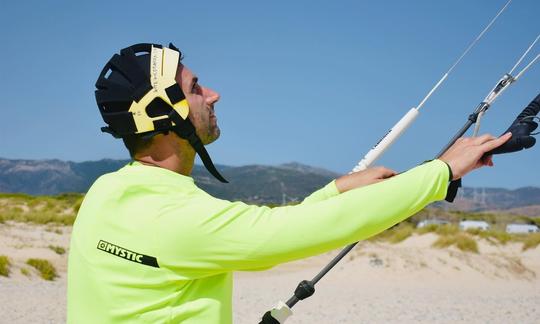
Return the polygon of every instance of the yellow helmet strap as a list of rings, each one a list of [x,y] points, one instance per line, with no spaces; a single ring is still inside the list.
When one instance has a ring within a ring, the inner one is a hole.
[[[227,182],[218,172],[200,139],[196,134],[195,128],[189,119],[189,106],[186,97],[176,79],[176,75],[181,56],[181,52],[170,43],[169,48],[156,44],[141,43],[123,49],[112,57],[102,70],[97,81],[95,94],[97,103],[104,121],[108,126],[102,128],[102,131],[109,133],[118,138],[135,135],[149,137],[172,130],[179,136],[187,140],[199,155],[205,166],[212,175],[222,182]]]

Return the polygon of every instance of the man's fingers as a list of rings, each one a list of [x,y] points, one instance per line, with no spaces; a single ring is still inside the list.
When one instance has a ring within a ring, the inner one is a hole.
[[[381,168],[380,173],[379,172],[380,177],[384,179],[387,178],[391,177],[397,174],[397,172],[393,170],[386,168],[382,167],[384,168]]]
[[[481,146],[483,152],[488,152],[500,146],[506,142],[511,138],[512,134],[509,132],[500,137],[484,143]]]
[[[478,137],[474,138],[473,139],[473,143],[477,145],[480,145],[495,139],[496,137],[493,136],[489,134],[485,134]]]

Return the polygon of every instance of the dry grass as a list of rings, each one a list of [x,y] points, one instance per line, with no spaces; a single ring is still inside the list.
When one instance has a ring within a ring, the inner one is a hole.
[[[22,274],[27,277],[31,277],[29,276],[31,275],[29,270],[26,268],[22,268],[20,269],[21,273]]]
[[[52,281],[53,280],[57,277],[58,277],[56,270],[52,264],[47,260],[43,259],[27,259],[27,264],[33,267],[39,271],[40,275],[43,279]]]
[[[540,243],[540,233],[531,233],[533,234],[528,234],[527,236],[523,238],[523,245],[522,249],[524,250],[536,248]]]
[[[503,231],[492,230],[482,231],[483,230],[468,229],[467,233],[483,238],[490,242],[494,244],[500,244],[504,245],[509,242],[523,242],[523,250],[534,248],[540,244],[540,233],[514,234],[510,234]]]
[[[492,243],[497,243],[505,245],[508,241],[516,240],[516,238],[510,234],[503,231],[491,230],[470,229],[466,231],[473,235],[479,236],[479,237],[483,238]]]
[[[74,222],[78,209],[82,203],[83,195],[74,193],[64,194],[53,196],[33,196],[22,194],[10,194],[0,193],[0,222],[11,220],[21,222],[28,222],[40,224],[47,224],[51,223],[65,225],[70,225]]]
[[[374,241],[380,241],[389,242],[395,244],[401,242],[406,239],[412,235],[414,231],[413,226],[405,222],[386,230],[382,232],[377,235],[370,238],[367,240]]]
[[[403,241],[412,235],[414,231],[413,227],[409,225],[404,225],[397,228],[393,231],[392,230],[392,235],[387,240],[391,243],[396,244]]]
[[[459,227],[455,225],[447,224],[448,225],[439,226],[436,230],[435,232],[440,235],[454,235],[460,232]]]
[[[434,247],[441,248],[445,248],[454,245],[460,250],[465,252],[469,252],[478,253],[478,246],[476,241],[469,235],[462,233],[458,233],[454,235],[444,235],[439,237],[433,244]]]
[[[436,224],[430,224],[423,227],[417,229],[416,232],[421,235],[423,234],[436,232],[436,231],[440,225]]]
[[[49,245],[48,247],[56,253],[60,255],[66,254],[64,253],[66,252],[65,248],[61,247],[62,246],[57,246]]]
[[[0,258],[0,276],[4,276],[7,277],[9,276],[11,263],[9,258],[7,256],[1,255]]]

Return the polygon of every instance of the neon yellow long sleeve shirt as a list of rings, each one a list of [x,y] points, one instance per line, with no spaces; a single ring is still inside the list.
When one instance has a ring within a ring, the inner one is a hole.
[[[147,166],[134,162],[113,173],[102,176],[91,187],[84,200],[73,228],[68,269],[68,323],[75,323],[164,323],[232,323],[232,272],[236,270],[255,270],[323,253],[372,236],[411,216],[428,204],[445,196],[449,174],[447,165],[439,160],[434,160],[385,181],[339,194],[334,181],[308,197],[300,205],[269,208],[218,199],[209,195],[195,185],[193,179],[162,168]]]

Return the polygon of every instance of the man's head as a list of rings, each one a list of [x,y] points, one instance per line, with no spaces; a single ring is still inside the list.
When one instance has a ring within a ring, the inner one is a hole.
[[[215,115],[214,105],[220,99],[220,95],[215,91],[200,84],[198,77],[188,68],[183,64],[179,62],[175,79],[178,85],[182,88],[189,106],[189,113],[188,117],[195,127],[197,134],[204,145],[210,144],[219,138],[220,134],[220,129],[217,123],[217,119]],[[143,153],[149,150],[154,143],[154,139],[157,134],[150,137],[134,134],[123,138],[124,143],[129,152],[131,157],[135,158],[137,154]],[[173,132],[166,131],[161,134],[173,137],[175,138],[170,140],[186,141],[181,139]],[[142,63],[149,61],[148,55],[137,57]]]
[[[219,180],[225,181],[215,168],[204,146],[219,138],[220,132],[214,112],[214,105],[220,98],[218,93],[199,84],[197,76],[181,63],[181,52],[171,44],[169,48],[153,44],[137,44],[121,50],[120,55],[116,54],[111,58],[102,71],[96,83],[96,99],[104,120],[109,126],[101,129],[118,138],[122,138],[133,158],[142,151],[152,148],[156,136],[160,138],[159,145],[174,143],[190,143],[186,147],[197,152],[207,169]]]

